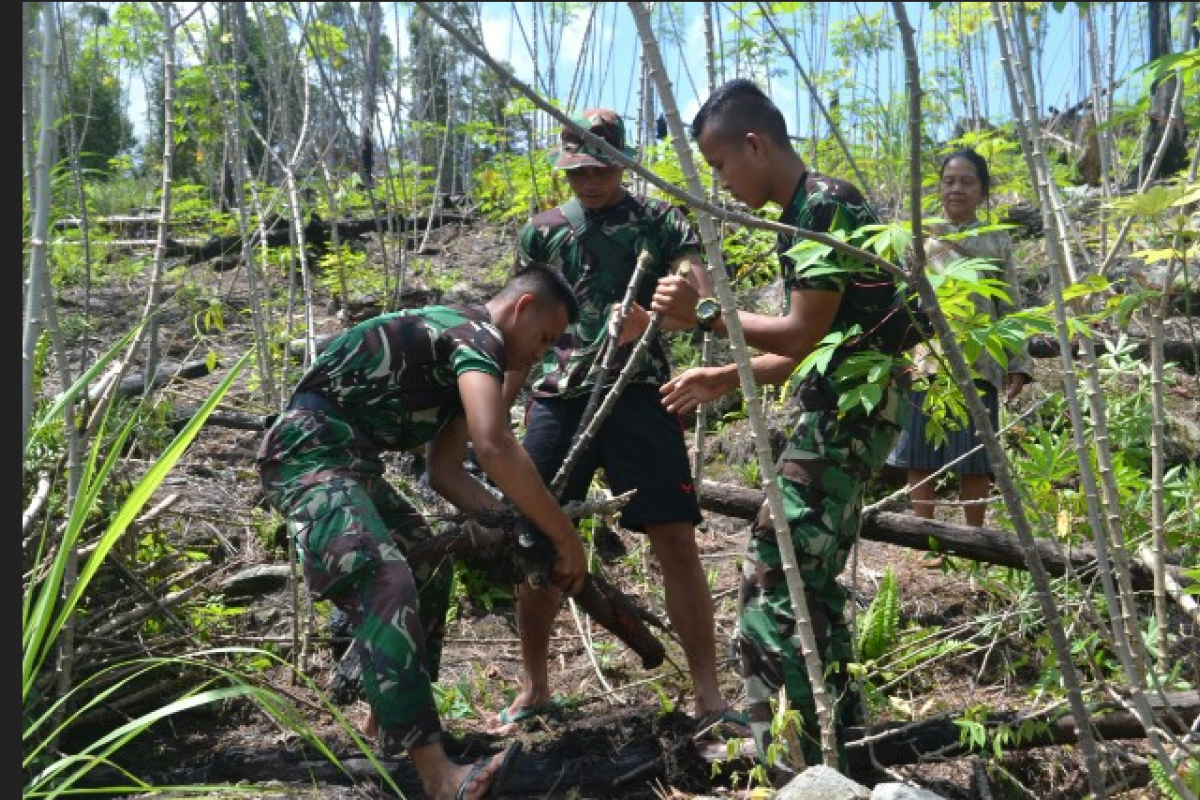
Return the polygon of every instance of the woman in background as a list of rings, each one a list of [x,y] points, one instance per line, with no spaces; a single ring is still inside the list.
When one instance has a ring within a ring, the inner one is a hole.
[[[943,238],[948,234],[960,234],[982,226],[977,213],[989,197],[990,177],[987,161],[974,150],[966,149],[949,154],[943,161],[940,169],[939,198],[947,223],[934,226],[927,248],[930,269],[937,270],[964,258],[984,258],[1000,268],[1012,304],[974,295],[977,308],[995,320],[1014,310],[1019,299],[1019,288],[1012,256],[1012,243],[1007,231],[990,231],[951,239]],[[913,390],[909,392],[910,412],[888,464],[907,469],[907,482],[915,516],[930,519],[934,518],[935,480],[928,480],[933,473],[980,445],[974,425],[968,420],[964,428],[949,433],[945,443],[935,447],[927,438],[928,417],[922,410],[925,392]],[[1006,401],[1014,399],[1032,378],[1032,370],[1027,352],[1012,354],[1005,368],[985,352],[973,365],[981,377],[975,380],[994,427],[998,427],[998,395],[1002,390]],[[949,467],[957,475],[966,524],[982,528],[994,474],[985,450],[980,449]],[[913,353],[918,369],[927,375],[937,372],[938,361],[930,347],[921,346]],[[927,563],[932,567],[942,566],[940,556]]]

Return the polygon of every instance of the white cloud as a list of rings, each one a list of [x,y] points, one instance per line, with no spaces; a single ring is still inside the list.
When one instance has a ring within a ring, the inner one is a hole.
[[[482,16],[483,40],[489,55],[498,61],[507,63],[512,67],[515,77],[527,84],[531,81],[533,70],[532,59],[520,31],[516,29],[510,5],[495,3],[484,3]]]

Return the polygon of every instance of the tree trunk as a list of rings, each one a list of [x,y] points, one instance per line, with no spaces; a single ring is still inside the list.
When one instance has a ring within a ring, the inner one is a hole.
[[[1114,648],[1133,690],[1133,706],[1147,732],[1148,741],[1163,765],[1170,769],[1170,760],[1153,725],[1152,715],[1144,690],[1144,649],[1134,615],[1128,556],[1122,540],[1119,498],[1116,491],[1103,401],[1098,392],[1098,373],[1092,341],[1085,337],[1081,341],[1086,380],[1085,385],[1095,432],[1092,442],[1085,440],[1081,406],[1077,395],[1075,367],[1069,352],[1067,311],[1064,291],[1075,278],[1069,267],[1061,270],[1050,269],[1057,333],[1061,347],[1064,385],[1072,426],[1074,446],[1096,548]],[[1021,63],[1017,63],[1012,28],[1005,8],[994,1],[991,6],[1013,108],[1017,111],[1021,144],[1044,216],[1049,257],[1056,263],[1069,264],[1064,232],[1066,225],[1037,130],[1037,108],[1033,101],[1032,74],[1028,64],[1028,46],[1020,47]],[[1105,796],[1094,740],[1086,723],[1087,711],[1082,706],[1075,670],[1064,670],[1085,756],[1089,785],[1098,798]],[[1050,629],[1061,664],[1068,664],[1070,655],[1057,640],[1061,632],[1056,625]],[[1023,24],[1016,27],[1016,41],[1025,41]],[[1092,466],[1092,443],[1095,447],[1099,482]],[[1015,8],[1019,21],[1023,22],[1021,7]],[[1173,784],[1188,796],[1180,781]],[[1058,618],[1057,608],[1051,611]]]
[[[825,684],[825,670],[817,645],[802,579],[780,491],[775,479],[775,460],[770,448],[768,432],[737,308],[736,302],[719,245],[720,238],[710,216],[700,213],[697,218],[705,248],[708,274],[722,307],[731,310],[726,316],[727,331],[749,417],[761,475],[767,496],[794,619],[794,647],[803,656],[819,724],[822,754],[825,765],[836,770],[838,762],[837,744],[833,718],[834,702]],[[691,193],[701,197],[704,192],[676,105],[673,91],[663,65],[658,45],[650,25],[648,8],[644,3],[630,2],[646,61],[658,87],[670,133]]]
[[[162,290],[168,234],[168,226],[171,215],[171,192],[173,180],[173,170],[175,123],[174,107],[175,93],[175,31],[171,4],[158,4],[158,11],[163,29],[164,128],[161,192],[158,227],[158,239],[150,272],[145,314],[148,319],[146,334],[145,378],[147,392],[152,388],[158,366],[159,354],[158,314]]]
[[[29,276],[25,290],[25,315],[23,331],[22,393],[21,426],[23,452],[27,445],[33,414],[33,393],[35,353],[43,328],[44,294],[49,286],[47,271],[47,249],[51,195],[50,173],[55,147],[54,124],[55,68],[58,42],[55,34],[54,5],[50,4],[43,8],[41,63],[38,110],[39,114],[39,133],[31,172],[32,182],[29,188],[29,198],[33,208]]]
[[[1188,156],[1185,145],[1182,119],[1171,120],[1170,110],[1178,77],[1173,73],[1156,83],[1153,87],[1147,134],[1143,141],[1139,181],[1148,174],[1160,144],[1166,139],[1166,145],[1158,173],[1166,178],[1187,166]],[[1146,3],[1148,27],[1148,53],[1150,62],[1169,55],[1172,51],[1170,24],[1170,2],[1151,1]]]
[[[381,6],[377,1],[365,4],[364,13],[368,39],[366,57],[364,68],[359,141],[359,165],[364,187],[369,191],[374,186],[373,173],[374,153],[372,133],[377,111],[378,64],[381,34]]]
[[[1105,795],[1098,748],[1088,726],[1088,714],[1079,677],[1071,660],[1071,649],[1053,593],[1048,574],[1035,548],[1035,540],[1007,456],[998,439],[990,417],[973,386],[970,368],[948,324],[924,269],[925,255],[918,224],[920,217],[920,176],[912,175],[911,195],[916,262],[913,266],[910,285],[915,287],[922,302],[929,310],[930,321],[943,348],[951,372],[962,393],[968,410],[982,441],[995,474],[995,483],[1003,499],[1017,537],[1026,551],[1028,568],[1050,640],[1061,667],[1061,678],[1078,725],[1080,745],[1090,789],[1101,800]],[[910,167],[914,172],[920,169],[921,90],[915,43],[904,4],[896,0],[892,4],[904,48],[908,83],[908,121],[910,133]],[[1007,31],[999,30],[1001,38]]]

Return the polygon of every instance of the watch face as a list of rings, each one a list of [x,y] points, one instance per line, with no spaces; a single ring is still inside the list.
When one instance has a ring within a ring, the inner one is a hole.
[[[715,298],[707,297],[701,299],[698,303],[696,309],[696,316],[698,321],[702,324],[711,323],[720,315],[721,307],[719,301]]]

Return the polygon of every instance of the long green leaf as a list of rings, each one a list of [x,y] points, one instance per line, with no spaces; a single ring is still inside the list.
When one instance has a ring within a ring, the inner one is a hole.
[[[27,698],[39,672],[61,629],[61,623],[56,627],[53,617],[65,577],[70,556],[81,533],[91,509],[95,507],[100,492],[123,451],[124,444],[134,427],[137,418],[131,416],[110,447],[108,455],[98,470],[96,465],[107,421],[106,416],[96,437],[80,482],[80,489],[73,504],[66,528],[49,569],[34,591],[27,592],[23,598],[23,702]]]
[[[135,487],[111,523],[100,537],[95,548],[80,573],[67,599],[58,608],[57,616],[48,621],[58,595],[57,587],[52,594],[50,585],[44,585],[40,592],[34,616],[27,626],[33,630],[23,631],[23,700],[27,698],[36,676],[48,653],[108,553],[157,489],[202,428],[208,417],[232,386],[234,381],[249,362],[254,351],[251,347],[233,366],[225,378]],[[90,481],[89,502],[83,506],[78,505],[71,519],[79,530],[82,526],[82,516],[90,506],[103,479]],[[56,562],[64,558],[74,542],[74,536],[66,536]],[[99,478],[107,474],[120,447],[113,447]],[[55,580],[60,586],[61,576],[56,563]]]
[[[136,325],[105,353],[78,379],[65,391],[61,393],[33,424],[26,446],[28,452],[29,443],[34,441],[36,433],[60,416],[68,403],[78,397],[85,387],[95,380],[100,373],[108,366],[133,338],[145,324],[143,320]]]

